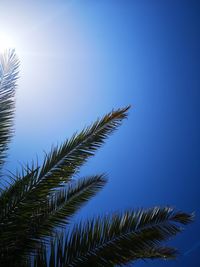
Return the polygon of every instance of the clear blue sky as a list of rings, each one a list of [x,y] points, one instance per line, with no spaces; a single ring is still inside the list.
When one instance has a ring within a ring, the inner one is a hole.
[[[180,249],[181,255],[176,261],[165,262],[161,261],[138,262],[135,266],[142,267],[198,267],[200,248],[200,234],[199,209],[200,194],[199,190],[200,168],[199,160],[200,146],[199,136],[200,98],[200,36],[199,32],[200,22],[200,1],[154,0],[118,0],[12,1],[0,1],[0,30],[10,35],[16,43],[16,48],[21,60],[21,76],[17,93],[16,131],[15,138],[12,142],[8,167],[14,170],[19,162],[29,162],[38,155],[41,160],[43,155],[43,150],[48,151],[52,143],[56,144],[110,110],[130,104],[132,105],[129,118],[98,153],[82,170],[82,175],[106,172],[109,176],[109,183],[104,190],[83,209],[78,218],[129,208],[150,207],[157,205],[169,205],[188,212],[196,211],[196,221],[187,228],[185,232],[169,243]]]

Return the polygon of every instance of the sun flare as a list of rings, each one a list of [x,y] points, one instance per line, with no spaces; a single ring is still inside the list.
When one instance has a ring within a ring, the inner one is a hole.
[[[11,38],[12,37],[3,32],[0,32],[0,53],[4,52],[5,50],[17,48],[16,47],[14,40]]]

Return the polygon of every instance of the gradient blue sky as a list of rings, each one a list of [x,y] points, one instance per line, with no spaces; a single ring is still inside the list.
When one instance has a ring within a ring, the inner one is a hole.
[[[29,162],[38,155],[41,160],[43,156],[43,150],[48,151],[52,144],[63,141],[75,131],[79,130],[110,110],[130,104],[132,105],[129,118],[96,155],[82,170],[82,175],[106,172],[109,176],[109,183],[104,190],[83,209],[78,218],[129,208],[146,207],[170,205],[188,212],[196,211],[196,221],[187,228],[185,232],[170,243],[181,250],[181,256],[175,261],[166,262],[160,261],[139,262],[134,266],[147,267],[198,267],[200,247],[199,197],[200,173],[199,157],[200,145],[199,139],[200,133],[199,123],[200,77],[199,73],[200,67],[200,36],[199,32],[200,20],[200,1],[166,0],[131,0],[112,0],[19,1],[0,0],[0,30],[11,36],[21,60],[21,76],[17,93],[16,134],[11,146],[8,167],[14,170],[19,162]]]

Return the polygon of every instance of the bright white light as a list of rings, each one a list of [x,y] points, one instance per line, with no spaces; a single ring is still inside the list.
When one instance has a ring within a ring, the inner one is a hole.
[[[11,49],[15,49],[16,47],[16,45],[14,41],[11,37],[12,36],[10,36],[3,32],[0,32],[0,53],[4,52],[6,50]]]

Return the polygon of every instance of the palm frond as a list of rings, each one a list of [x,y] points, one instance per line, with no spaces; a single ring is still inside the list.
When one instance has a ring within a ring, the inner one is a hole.
[[[103,144],[105,140],[112,132],[118,128],[124,118],[126,118],[129,107],[117,110],[111,112],[104,116],[104,117],[85,129],[79,134],[75,134],[72,138],[59,147],[55,148],[47,155],[40,169],[36,166],[37,173],[32,167],[31,173],[29,173],[17,178],[18,182],[12,186],[12,188],[6,191],[3,195],[4,199],[7,199],[9,208],[7,213],[4,213],[4,217],[10,214],[14,215],[16,211],[22,214],[26,214],[28,209],[29,211],[35,210],[41,201],[45,201],[48,196],[52,193],[52,189],[58,188],[58,186],[63,185],[63,182],[68,182],[74,174],[87,159],[94,154],[97,149]],[[14,198],[14,207],[13,204],[13,199],[8,197],[12,194],[8,193],[15,191]],[[21,209],[21,212],[18,210]]]
[[[14,99],[17,77],[18,79],[18,74],[19,62],[13,49],[9,51],[2,55],[0,55],[0,169],[4,163],[6,157],[6,153],[8,149],[8,144],[13,134],[13,122],[15,102]]]
[[[34,259],[33,267],[68,267],[65,262],[66,258],[65,255],[64,257],[66,247],[62,246],[65,241],[64,236],[63,234],[60,235],[56,237],[58,238],[51,239],[50,247],[47,245],[43,243],[38,248],[35,253],[33,257]],[[135,253],[134,254],[134,260],[132,253],[129,258],[128,255],[125,259],[123,264],[123,259],[121,259],[121,263],[119,265],[114,263],[110,263],[106,265],[101,265],[97,263],[96,265],[87,265],[93,267],[116,266],[126,266],[131,263],[138,260],[145,260],[152,259],[150,260],[161,259],[174,259],[176,258],[178,253],[176,249],[169,247],[155,247],[153,248],[144,250],[144,249]],[[83,264],[84,265],[80,264],[81,265],[74,265],[80,267],[85,266],[87,266]],[[50,249],[50,254],[49,252]]]
[[[21,202],[22,203],[25,198],[34,187],[35,185],[35,181],[37,177],[39,168],[39,167],[33,165],[31,166],[28,165],[22,168],[22,172],[19,174],[13,174],[8,177],[8,184],[2,191],[0,195],[0,221],[5,224],[7,223],[11,223],[11,219],[14,215],[15,217],[15,213],[18,209]]]
[[[62,262],[62,265],[53,265],[59,267],[63,266],[71,267],[82,266],[122,266],[133,261],[140,259],[149,259],[162,258],[166,259],[175,257],[177,253],[175,249],[171,248],[162,247],[162,243],[183,230],[181,226],[190,223],[193,219],[193,215],[177,212],[170,208],[161,208],[157,207],[146,211],[144,210],[140,210],[136,212],[130,211],[120,214],[115,214],[112,216],[107,216],[102,218],[98,218],[75,226],[68,236],[63,241],[63,237],[55,243],[55,245],[51,247],[50,256],[52,252],[56,262]],[[38,267],[37,263],[34,267]]]
[[[95,123],[81,131],[79,134],[74,134],[72,138],[63,143],[60,147],[52,148],[52,150],[46,157],[40,169],[40,172],[38,178],[38,188],[40,189],[40,193],[45,195],[49,193],[51,189],[52,189],[58,186],[63,182],[68,182],[72,177],[80,168],[87,160],[89,157],[93,156],[98,148],[104,143],[106,138],[116,130],[121,124],[123,119],[127,118],[127,112],[130,107],[125,107],[125,108],[114,110],[106,115],[102,119],[98,119]]]
[[[64,263],[62,255],[63,255],[63,250],[64,234],[62,233],[58,234],[56,234],[50,241],[50,246],[45,244],[44,242],[41,242],[40,246],[36,249],[34,254],[32,256],[33,262],[33,266],[31,267],[60,267],[65,266]],[[48,252],[50,248],[50,255]]]
[[[103,188],[107,181],[104,175],[96,175],[80,179],[77,181],[68,185],[66,188],[62,189],[55,193],[50,196],[47,201],[47,205],[41,205],[40,209],[37,212],[34,216],[33,227],[30,231],[31,233],[35,233],[39,234],[39,240],[42,236],[46,236],[51,234],[53,228],[58,227],[66,226],[72,216],[87,202],[94,196],[98,193],[97,192]],[[37,237],[33,234],[34,239]]]
[[[5,247],[12,251],[16,249],[16,244],[22,240],[27,238],[30,222],[29,218],[33,217],[41,204],[45,204],[47,200],[52,193],[52,189],[59,186],[61,182],[70,180],[70,176],[85,162],[87,158],[94,154],[97,148],[104,143],[105,138],[115,130],[120,125],[122,120],[126,117],[128,108],[124,108],[112,112],[105,116],[101,120],[97,120],[92,126],[87,128],[77,135],[75,135],[63,145],[48,156],[40,169],[34,167],[34,163],[31,169],[27,168],[24,176],[16,178],[14,184],[2,193],[0,197],[0,204],[3,208],[1,214],[2,223],[0,229],[0,234],[2,247]],[[69,192],[73,193],[73,189],[71,187]]]
[[[49,198],[44,202],[40,203],[40,207],[35,210],[24,207],[25,212],[21,215],[21,214],[16,213],[14,217],[10,223],[6,223],[4,229],[1,234],[1,240],[4,241],[4,245],[11,250],[13,255],[16,254],[25,255],[29,252],[33,250],[37,247],[40,242],[42,238],[52,235],[54,228],[66,225],[66,224],[69,219],[73,214],[99,191],[105,184],[106,180],[104,175],[97,175],[82,179],[55,193]],[[10,232],[12,234],[10,237]]]
[[[23,168],[23,180],[20,178],[22,174],[13,176],[9,179],[12,181],[10,185],[5,188],[1,193],[0,198],[0,254],[5,255],[9,254],[9,259],[16,248],[16,244],[21,237],[17,234],[19,230],[23,228],[25,231],[27,224],[27,220],[25,220],[26,216],[31,213],[30,212],[22,214],[19,213],[19,208],[24,205],[24,204],[23,200],[27,193],[28,194],[30,187],[34,187],[34,178],[37,174],[38,168],[36,168],[32,165],[30,168],[27,164],[27,168]],[[25,205],[24,207],[24,211],[26,210]],[[4,258],[6,259],[6,255]]]
[[[27,217],[27,222],[28,228],[26,228],[26,232],[23,236],[25,237],[23,241],[22,235],[23,229],[17,234],[21,236],[20,243],[22,243],[23,250],[25,250],[24,244],[29,244],[29,249],[31,246],[32,250],[43,237],[51,236],[56,226],[57,227],[64,227],[68,223],[70,218],[88,201],[94,196],[96,195],[98,191],[102,189],[106,182],[106,179],[104,175],[97,175],[81,179],[65,188],[53,194],[46,202],[42,203],[40,207],[32,213],[31,218]],[[18,248],[21,246],[18,242]]]

